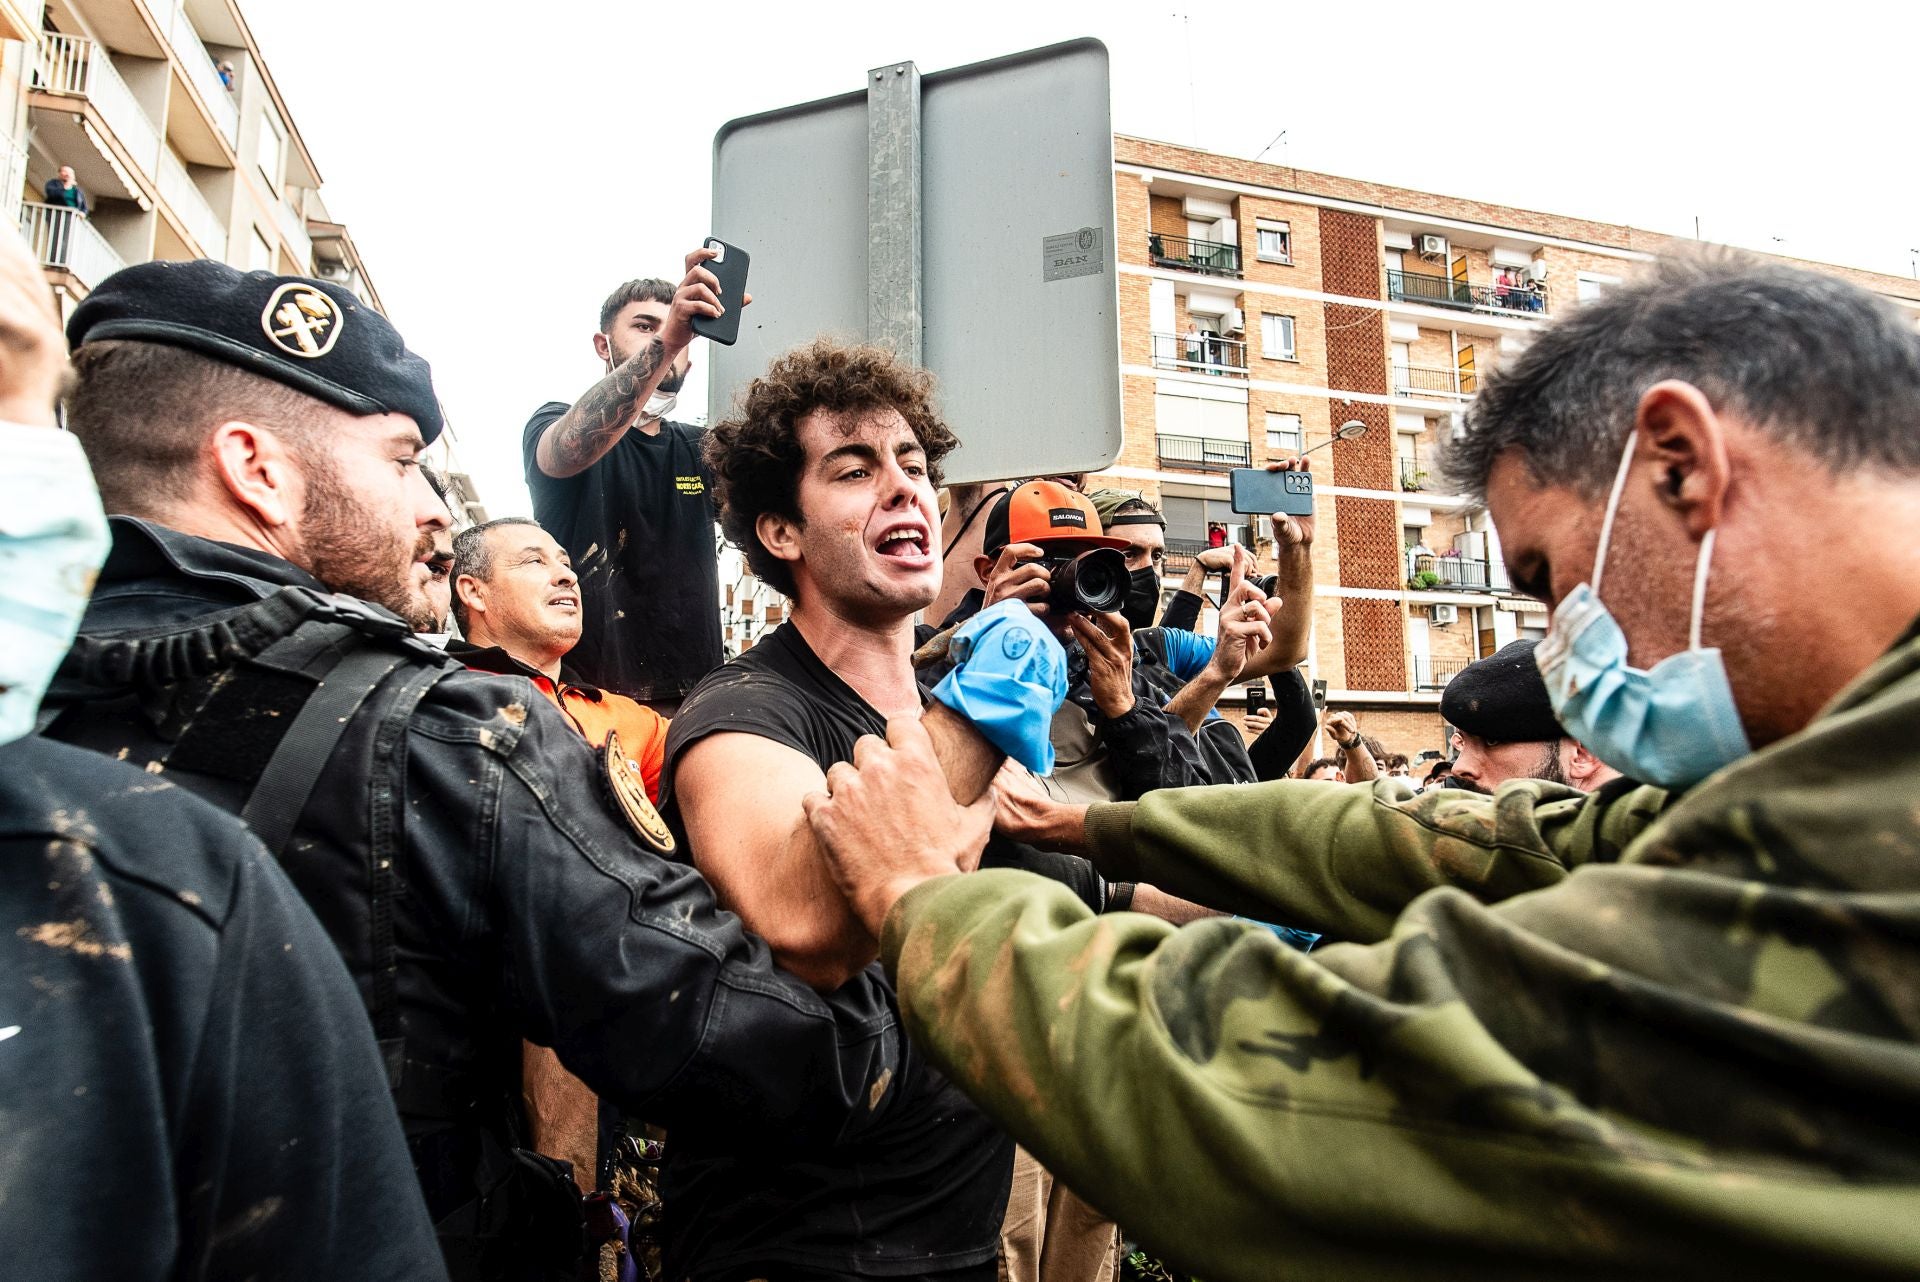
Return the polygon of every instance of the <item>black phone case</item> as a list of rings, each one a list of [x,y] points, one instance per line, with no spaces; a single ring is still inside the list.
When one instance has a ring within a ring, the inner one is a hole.
[[[703,244],[709,247],[720,246],[723,251],[721,259],[707,261],[704,265],[720,282],[720,300],[724,310],[720,317],[712,318],[701,316],[692,319],[691,328],[695,334],[724,345],[732,345],[737,341],[742,310],[740,300],[745,296],[750,257],[747,251],[710,236]]]
[[[1230,508],[1237,514],[1263,515],[1277,512],[1299,516],[1310,515],[1314,512],[1312,475],[1308,471],[1267,472],[1263,469],[1233,469],[1230,473]]]

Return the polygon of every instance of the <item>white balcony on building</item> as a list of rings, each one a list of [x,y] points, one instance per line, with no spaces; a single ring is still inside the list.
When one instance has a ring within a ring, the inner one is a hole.
[[[33,69],[31,104],[36,145],[75,170],[78,183],[90,193],[134,201],[144,208],[150,204],[148,183],[155,179],[161,145],[161,134],[99,43],[80,37],[50,32],[41,36],[41,48]]]
[[[231,148],[237,148],[239,135],[239,110],[233,94],[223,82],[217,69],[217,62],[205,45],[187,12],[184,0],[179,0],[173,5],[168,24],[168,40],[200,107],[212,120]]]
[[[20,218],[22,234],[43,267],[66,272],[88,291],[126,265],[121,257],[89,222],[74,209],[49,205],[39,202],[23,202]]]
[[[163,148],[159,165],[158,185],[163,201],[176,222],[191,240],[191,247],[202,257],[225,260],[227,245],[225,226],[206,199],[182,162],[168,149]]]

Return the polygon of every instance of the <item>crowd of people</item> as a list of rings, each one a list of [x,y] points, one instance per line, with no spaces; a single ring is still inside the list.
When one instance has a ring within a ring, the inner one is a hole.
[[[781,355],[710,430],[672,420],[698,318],[736,308],[696,250],[677,281],[630,281],[606,299],[592,342],[604,376],[528,420],[522,446],[533,511],[460,529],[420,456],[445,426],[426,362],[339,286],[200,262],[134,266],[103,281],[62,328],[32,257],[0,242],[0,404],[12,501],[0,516],[1,1115],[0,1238],[35,1277],[1081,1281],[1150,1277],[1886,1276],[1920,1269],[1920,1006],[1920,563],[1904,521],[1920,515],[1920,333],[1877,298],[1834,278],[1727,256],[1670,261],[1550,325],[1480,391],[1446,465],[1497,522],[1513,583],[1552,609],[1550,630],[1471,664],[1442,693],[1449,752],[1413,761],[1317,706],[1307,674],[1316,519],[1277,513],[1261,524],[1273,572],[1224,541],[1165,583],[1165,521],[1150,495],[1070,474],[943,486],[942,462],[967,427],[943,420],[931,376],[878,348],[820,340]],[[791,614],[739,656],[722,654],[714,525]],[[1259,690],[1242,722],[1220,714],[1234,688]]]

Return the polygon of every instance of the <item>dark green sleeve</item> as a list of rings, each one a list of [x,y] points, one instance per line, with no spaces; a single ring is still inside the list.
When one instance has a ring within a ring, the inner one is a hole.
[[[1386,943],[1294,952],[1258,926],[1216,918],[1177,929],[1132,912],[1094,917],[1063,888],[1019,872],[983,872],[928,881],[902,898],[887,920],[881,949],[909,1029],[937,1064],[1056,1175],[1181,1270],[1217,1282],[1245,1279],[1863,1277],[1920,1269],[1920,1186],[1906,1129],[1880,1110],[1920,1097],[1920,1071],[1896,1070],[1872,1020],[1843,1002],[1810,1011],[1802,999],[1831,982],[1825,963],[1790,940],[1846,937],[1844,916],[1816,903],[1756,930],[1750,884],[1632,866],[1585,868],[1554,887],[1492,908],[1450,889],[1424,896]]]
[[[1135,803],[1095,804],[1087,816],[1093,862],[1111,879],[1145,882],[1211,907],[1320,932],[1336,940],[1368,942],[1384,938],[1403,909],[1421,893],[1439,886],[1455,886],[1488,903],[1556,883],[1581,862],[1610,860],[1657,816],[1667,796],[1655,788],[1609,789],[1592,795],[1532,779],[1506,784],[1493,798],[1447,788],[1413,796],[1400,780],[1386,779],[1369,786],[1287,779],[1264,784],[1159,791]]]

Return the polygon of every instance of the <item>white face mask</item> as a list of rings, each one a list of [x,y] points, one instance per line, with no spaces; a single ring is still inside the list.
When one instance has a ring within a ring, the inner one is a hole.
[[[1631,432],[1607,505],[1590,583],[1582,583],[1557,607],[1547,636],[1534,651],[1556,715],[1566,733],[1606,764],[1639,781],[1672,788],[1687,787],[1751,751],[1718,649],[1701,646],[1705,593],[1716,531],[1704,535],[1697,560],[1689,624],[1689,648],[1644,671],[1628,666],[1628,640],[1598,596],[1615,518],[1638,439]]]

